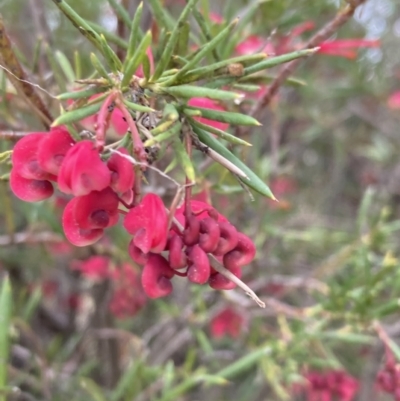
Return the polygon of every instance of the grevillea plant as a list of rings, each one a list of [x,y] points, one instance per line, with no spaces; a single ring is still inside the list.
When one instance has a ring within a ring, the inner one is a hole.
[[[256,251],[253,241],[232,224],[209,204],[192,200],[192,189],[196,184],[198,152],[226,168],[242,185],[259,194],[276,200],[268,186],[232,152],[232,146],[249,146],[246,141],[227,132],[229,126],[260,126],[259,122],[238,108],[245,92],[259,89],[250,83],[268,68],[315,53],[315,48],[271,57],[266,53],[245,52],[234,58],[222,58],[217,51],[222,43],[229,43],[238,23],[236,19],[222,27],[212,38],[202,15],[196,7],[197,0],[189,0],[174,25],[161,15],[158,1],[150,2],[157,21],[163,29],[156,43],[153,39],[154,31],[143,33],[140,28],[143,4],[139,5],[132,20],[129,41],[123,58],[116,54],[103,35],[95,30],[64,1],[54,1],[59,9],[92,43],[102,57],[102,62],[95,52],[90,55],[94,72],[89,78],[76,80],[74,90],[57,95],[63,112],[52,123],[49,132],[31,132],[16,144],[12,153],[11,188],[16,196],[27,202],[37,202],[51,197],[56,189],[72,197],[63,210],[62,225],[66,238],[75,246],[88,246],[100,240],[107,229],[121,222],[131,238],[128,251],[133,261],[142,267],[141,281],[145,293],[152,298],[164,297],[172,292],[171,278],[181,276],[196,284],[209,284],[212,288],[228,290],[240,285],[262,306],[255,294],[240,281],[241,269],[254,259]],[[183,180],[178,184],[176,195],[171,205],[165,205],[161,198],[146,187],[146,177],[150,169],[160,172],[159,166],[167,157],[171,160],[169,169],[177,165],[181,168]],[[193,49],[188,22],[191,15],[195,18],[205,40],[197,40]],[[111,130],[119,136],[110,135]]]

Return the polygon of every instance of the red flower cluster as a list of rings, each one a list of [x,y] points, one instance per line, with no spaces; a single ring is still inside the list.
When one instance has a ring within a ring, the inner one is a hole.
[[[353,377],[344,371],[336,370],[324,372],[309,372],[306,376],[308,383],[304,386],[297,388],[295,392],[306,392],[308,401],[329,401],[333,400],[348,401],[352,401],[354,398],[359,386],[358,380]]]
[[[84,246],[94,243],[102,237],[105,228],[115,225],[118,221],[118,208],[120,196],[131,201],[133,197],[134,172],[131,163],[119,154],[113,154],[106,163],[101,159],[100,155],[93,142],[86,140],[76,143],[64,127],[53,128],[49,133],[44,132],[32,133],[21,139],[14,148],[12,159],[13,165],[10,177],[11,188],[16,196],[23,200],[33,202],[45,199],[51,196],[54,191],[52,182],[56,182],[61,192],[75,196],[65,207],[62,220],[65,234],[69,241],[76,246]],[[128,153],[125,149],[119,148],[120,153]]]
[[[138,207],[131,209],[125,218],[124,225],[128,232],[134,236],[129,247],[129,253],[134,261],[144,266],[142,277],[142,286],[149,297],[154,298],[166,296],[172,292],[172,285],[170,281],[174,275],[185,276],[193,283],[202,284],[208,283],[214,289],[234,289],[235,284],[212,268],[207,254],[211,253],[219,259],[229,271],[238,277],[241,277],[241,268],[253,260],[256,250],[254,244],[248,237],[241,233],[221,215],[209,205],[198,201],[191,201],[192,211],[189,218],[185,219],[185,210],[183,206],[177,210],[175,217],[185,229],[181,232],[175,225],[166,236],[168,222],[167,215],[160,199],[155,195],[149,194],[144,197],[142,202]],[[169,251],[168,260],[159,254],[163,251]]]
[[[124,263],[119,267],[113,269],[112,262],[108,257],[98,256],[93,256],[86,260],[82,261],[74,261],[71,267],[75,270],[80,271],[82,275],[91,280],[98,281],[102,281],[107,279],[111,280],[113,288],[113,294],[109,306],[111,313],[118,318],[127,318],[135,315],[142,309],[146,302],[146,297],[140,285],[140,281],[137,272],[128,263]]]
[[[50,197],[54,192],[53,183],[57,183],[61,192],[74,196],[65,206],[62,218],[63,229],[68,240],[76,246],[86,246],[94,243],[102,237],[105,229],[118,223],[120,211],[126,215],[124,219],[124,227],[133,238],[129,246],[129,254],[135,262],[144,266],[141,279],[143,288],[149,297],[156,298],[168,295],[172,290],[171,278],[176,275],[185,276],[193,283],[202,284],[208,283],[214,289],[233,289],[235,284],[212,268],[207,254],[211,253],[232,273],[237,277],[241,277],[241,268],[253,260],[256,250],[254,244],[248,237],[241,233],[211,206],[201,202],[191,201],[192,210],[187,214],[183,208],[178,209],[175,216],[179,224],[172,224],[172,229],[168,230],[168,216],[161,198],[151,193],[145,195],[139,204],[133,204],[134,171],[131,162],[121,154],[113,153],[107,161],[92,141],[86,140],[75,142],[65,128],[56,128],[47,133],[43,132],[30,134],[19,141],[15,146],[12,159],[11,187],[16,196],[26,201],[37,201]],[[101,269],[95,264],[85,266],[89,275],[92,268],[97,274]],[[118,210],[121,203],[130,210],[127,212]],[[118,148],[120,153],[127,154],[126,149]],[[162,252],[168,253],[168,260],[161,255]],[[179,227],[180,223],[184,228],[183,232]],[[103,275],[108,270],[103,267]]]

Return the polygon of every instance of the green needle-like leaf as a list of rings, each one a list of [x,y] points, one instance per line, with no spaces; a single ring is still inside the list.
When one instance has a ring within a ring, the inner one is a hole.
[[[141,2],[137,8],[131,25],[131,30],[129,39],[128,50],[126,58],[124,62],[124,70],[130,59],[133,57],[136,50],[137,45],[142,37],[140,28],[140,24],[143,11],[143,2]]]
[[[199,86],[185,85],[178,86],[174,86],[166,88],[162,88],[164,92],[175,97],[189,99],[189,98],[198,97],[213,99],[218,100],[229,100],[238,99],[243,97],[243,95],[233,92],[215,89],[204,88]]]
[[[170,37],[161,56],[160,60],[157,66],[154,74],[151,78],[151,82],[156,82],[166,68],[171,59],[175,46],[177,42],[183,25],[186,19],[198,0],[189,0],[186,5],[173,29]]]
[[[257,120],[250,116],[239,113],[231,112],[219,111],[211,109],[197,107],[185,106],[183,110],[185,114],[187,110],[195,110],[200,111],[201,115],[202,116],[208,119],[227,123],[235,125],[255,126],[259,126],[261,125]]]
[[[200,141],[221,155],[235,165],[247,175],[248,179],[241,177],[238,178],[245,184],[257,192],[272,199],[277,200],[267,185],[248,167],[216,139],[211,135],[194,124],[192,127],[195,133],[197,134]]]

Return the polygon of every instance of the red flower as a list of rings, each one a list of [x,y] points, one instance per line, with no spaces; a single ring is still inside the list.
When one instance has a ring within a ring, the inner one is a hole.
[[[117,195],[109,187],[101,191],[94,191],[87,195],[76,198],[74,213],[75,220],[81,229],[93,229],[110,227],[118,222],[118,207],[119,201]]]
[[[26,179],[35,180],[56,180],[56,177],[43,169],[40,165],[38,159],[38,155],[39,147],[45,139],[48,133],[44,132],[33,132],[18,141],[13,150],[12,157],[13,171],[19,176]]]
[[[58,180],[59,189],[63,192],[77,196],[86,195],[94,190],[101,191],[110,185],[111,179],[111,174],[105,163],[100,158],[100,156],[93,143],[87,139],[74,145],[66,154],[60,169]]]
[[[318,52],[329,55],[345,57],[346,58],[353,59],[357,57],[357,53],[354,49],[366,47],[371,48],[375,48],[380,46],[380,40],[350,39],[342,39],[340,40],[334,40],[325,42],[320,44]]]
[[[168,217],[163,203],[160,197],[154,194],[150,193],[145,195],[140,204],[129,211],[125,217],[124,224],[125,229],[133,236],[133,244],[141,250],[145,254],[150,252],[159,253],[164,250],[167,240]]]
[[[90,279],[98,281],[98,280],[102,280],[106,279],[109,275],[109,270],[111,261],[109,258],[101,256],[93,256],[88,259],[83,261],[79,261],[77,260],[72,262],[71,268],[74,270],[78,270],[84,276]]]
[[[210,329],[212,337],[216,338],[220,338],[226,335],[236,339],[239,335],[245,323],[245,319],[244,316],[232,308],[228,307],[224,309],[212,319],[210,325]]]
[[[50,181],[44,180],[27,179],[20,176],[18,174],[13,168],[10,174],[10,186],[15,196],[24,201],[29,202],[35,202],[43,200],[47,198],[51,197],[54,191],[53,186]]]
[[[59,173],[60,168],[65,156],[68,151],[75,143],[75,142],[67,130],[63,127],[55,127],[47,134],[40,144],[37,155],[39,164],[42,169],[57,176]]]
[[[195,107],[205,108],[214,110],[219,111],[225,111],[225,109],[213,100],[206,98],[193,98],[189,100],[188,105]],[[201,117],[195,117],[200,123],[206,124],[218,129],[225,131],[229,128],[229,124],[217,121],[211,120]]]
[[[87,195],[72,199],[67,205],[63,214],[63,229],[68,240],[73,244],[77,246],[85,246],[96,242],[103,236],[103,229],[115,225],[118,221],[118,207],[119,201],[117,196],[109,187],[101,191],[94,191]]]
[[[80,227],[76,220],[74,213],[76,204],[79,198],[73,198],[67,205],[64,210],[62,218],[62,223],[64,232],[67,238],[73,245],[80,246],[85,246],[90,245],[98,241],[103,235],[104,229],[84,229]]]

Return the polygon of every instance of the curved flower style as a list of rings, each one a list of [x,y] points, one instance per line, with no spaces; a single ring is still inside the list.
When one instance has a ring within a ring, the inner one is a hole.
[[[143,253],[159,253],[163,251],[167,242],[168,217],[163,203],[160,197],[154,194],[150,193],[145,195],[140,204],[129,211],[125,217],[124,224],[125,229],[132,235],[134,236],[133,241],[134,245],[138,247]]]
[[[105,163],[101,160],[98,152],[92,142],[88,140],[84,140],[74,145],[66,154],[60,169],[58,180],[59,188],[62,192],[76,196],[81,196],[86,195],[92,191],[101,191],[110,185],[111,179],[111,174]]]

